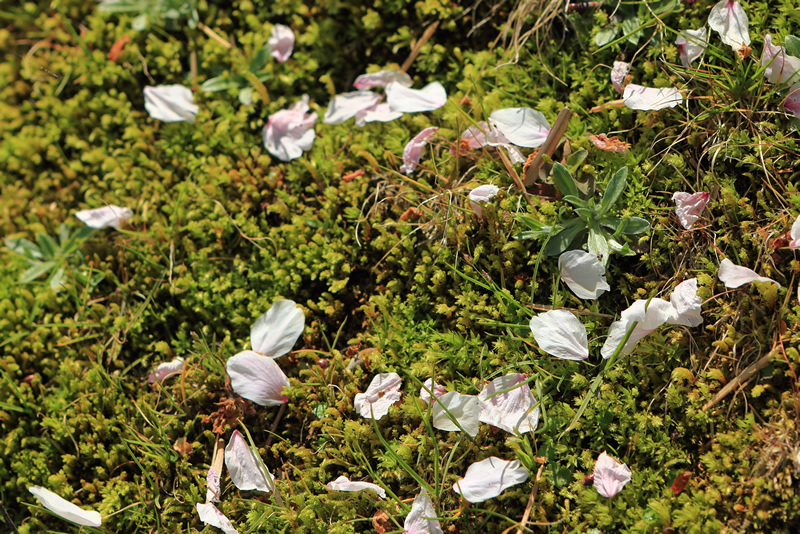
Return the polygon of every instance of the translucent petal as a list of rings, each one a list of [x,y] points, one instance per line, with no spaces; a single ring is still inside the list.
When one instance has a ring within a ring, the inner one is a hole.
[[[287,402],[289,398],[282,394],[282,390],[289,387],[289,380],[273,359],[251,351],[243,351],[230,358],[227,363],[227,371],[230,378],[233,391],[242,397],[262,406],[275,406]]]
[[[264,145],[268,152],[282,161],[287,162],[300,157],[304,151],[310,150],[315,138],[313,127],[318,117],[316,113],[307,113],[310,109],[308,105],[309,99],[308,95],[304,95],[292,108],[279,111],[269,117],[268,121],[263,130],[263,139]]]
[[[603,452],[598,458],[595,465],[594,476],[594,485],[600,495],[610,498],[617,494],[631,479],[631,470],[624,464],[618,462]]]
[[[519,434],[534,431],[538,425],[539,411],[538,403],[527,384],[522,383],[526,380],[525,374],[511,373],[495,379],[484,387],[478,397],[481,405],[481,414],[479,420],[502,429],[510,433]]]
[[[387,373],[379,374],[374,377],[366,392],[357,394],[354,400],[354,406],[361,416],[365,418],[373,418],[377,420],[388,414],[389,407],[401,399],[402,395],[400,389],[402,385],[402,381],[398,373]]]
[[[582,299],[595,299],[611,288],[606,280],[606,270],[594,254],[579,250],[573,250],[562,253],[559,257],[559,266],[561,278],[575,295]]]
[[[433,404],[432,411],[433,426],[438,429],[448,431],[463,431],[473,437],[477,435],[479,428],[479,420],[481,413],[481,406],[477,397],[472,395],[465,395],[453,391],[445,394],[438,398],[437,402]],[[455,417],[456,422],[450,417]],[[450,412],[449,416],[445,409]]]
[[[281,299],[275,301],[266,313],[258,318],[251,329],[251,342],[252,350],[265,356],[276,358],[287,353],[291,350],[304,329],[305,319],[303,311],[294,301]]]
[[[406,113],[431,111],[442,107],[446,103],[447,95],[445,90],[441,83],[437,82],[433,82],[418,90],[412,89],[396,81],[386,84],[386,99],[392,111]]]
[[[800,246],[800,216],[798,216],[794,222],[791,228],[790,235],[792,240],[789,244],[790,247],[796,247]]]
[[[202,522],[211,526],[219,528],[226,534],[238,534],[238,531],[234,528],[232,524],[224,514],[216,508],[215,504],[209,503],[198,503],[196,506],[197,511]]]
[[[228,444],[225,448],[225,464],[228,469],[231,479],[236,487],[241,490],[256,490],[269,493],[271,489],[271,483],[274,479],[270,472],[265,471],[255,453],[248,445],[237,429],[235,429]]]
[[[421,488],[420,494],[416,496],[412,504],[411,510],[405,520],[404,525],[404,534],[443,534],[440,523],[436,518],[437,516],[432,502],[425,489]]]
[[[380,102],[381,96],[370,91],[354,91],[337,95],[332,99],[323,118],[324,124],[340,124],[355,116],[360,112],[371,108]]]
[[[207,483],[206,502],[219,502],[220,492],[221,491],[219,474],[216,471],[212,465],[207,474]]]
[[[672,199],[676,204],[676,213],[681,224],[686,229],[690,229],[693,224],[697,221],[704,210],[710,198],[710,194],[706,192],[699,192],[691,194],[684,192],[677,192],[673,194]]]
[[[479,503],[500,495],[506,488],[525,482],[529,477],[529,472],[522,466],[518,460],[507,461],[493,456],[470,465],[464,477],[454,484],[453,490],[471,503]]]
[[[680,92],[677,88],[649,88],[634,84],[629,84],[624,88],[623,101],[626,106],[635,110],[657,110],[674,107],[682,103],[683,98]]]
[[[470,206],[480,218],[482,215],[482,209],[480,205],[482,203],[491,200],[499,191],[499,187],[490,184],[486,184],[477,187],[470,191],[468,197],[470,201]]]
[[[401,112],[392,110],[388,103],[383,102],[360,111],[356,115],[355,126],[363,127],[366,123],[373,122],[389,122],[402,117],[403,113]]]
[[[489,125],[485,122],[482,121],[475,125],[469,127],[462,133],[461,138],[468,141],[470,148],[475,149],[487,146],[486,133],[490,130]]]
[[[416,168],[423,154],[427,141],[438,129],[438,127],[427,127],[408,142],[404,148],[403,155],[403,162],[399,170],[407,175],[412,173]]]
[[[680,32],[675,42],[676,46],[679,47],[682,64],[685,68],[689,68],[692,62],[701,57],[707,46],[707,35],[706,28],[703,27],[697,30],[684,30]]]
[[[270,51],[270,55],[275,58],[278,62],[285,63],[292,54],[295,41],[295,35],[293,31],[290,27],[280,24],[274,24],[271,35],[267,43]]]
[[[100,229],[108,227],[119,229],[123,221],[126,221],[133,216],[133,211],[126,207],[122,207],[114,205],[109,205],[98,208],[78,211],[75,216],[91,228]]]
[[[386,494],[385,490],[376,484],[362,481],[350,481],[346,476],[342,475],[335,480],[328,483],[326,487],[331,490],[338,491],[354,492],[366,490],[368,489],[376,492],[380,498],[385,498]]]
[[[540,348],[554,357],[571,360],[583,360],[589,357],[587,332],[584,326],[576,316],[567,310],[554,310],[532,317],[530,321],[530,328],[537,343]]]
[[[737,288],[741,286],[755,281],[762,282],[768,282],[777,284],[777,282],[767,277],[760,276],[751,269],[733,264],[730,260],[726,258],[720,263],[718,271],[718,277],[724,284],[727,288]]]
[[[181,374],[184,367],[184,359],[179,357],[169,362],[159,364],[153,372],[151,372],[148,378],[148,383],[154,383],[157,381],[162,382],[168,378]]]
[[[730,0],[722,0],[711,9],[708,19],[708,23],[711,29],[719,33],[721,38],[724,43],[732,47],[734,51],[739,51],[746,45],[751,43],[748,30],[748,18],[738,1]]]
[[[356,89],[365,90],[375,87],[384,87],[390,83],[395,82],[406,87],[410,87],[413,83],[409,75],[400,70],[383,70],[376,72],[363,74],[357,77],[353,85]]]
[[[671,324],[693,327],[699,326],[703,321],[701,314],[702,299],[697,294],[698,285],[697,279],[693,278],[682,282],[674,289],[669,301],[675,310],[675,315],[666,321]]]
[[[148,86],[144,87],[145,109],[152,118],[165,122],[178,122],[183,121],[194,122],[199,109],[194,103],[192,90],[182,85],[161,85],[159,86]]]
[[[95,511],[85,510],[66,500],[49,490],[38,486],[32,486],[27,488],[37,499],[41,505],[59,517],[80,525],[97,527],[101,526],[101,514]]]
[[[440,397],[446,393],[445,388],[438,383],[434,382],[431,377],[424,382],[423,386],[420,390],[420,397],[426,402],[430,402],[431,398],[431,392],[436,398]]]
[[[800,81],[800,58],[794,56],[788,55],[783,47],[774,45],[770,34],[767,34],[764,39],[764,50],[762,54],[761,61],[762,66],[765,67],[765,76],[770,83],[787,83],[791,84]]]
[[[620,320],[615,322],[611,326],[605,343],[601,350],[601,355],[606,359],[611,357],[624,338],[633,323],[638,322],[621,353],[626,354],[631,352],[638,341],[655,330],[669,320],[673,319],[676,313],[671,303],[662,299],[654,298],[649,301],[645,300],[637,300],[627,309],[622,312]]]
[[[550,126],[544,115],[538,111],[525,107],[509,108],[497,110],[491,113],[489,120],[493,126],[502,133],[509,142],[519,147],[536,148],[542,145],[550,132]]]
[[[618,93],[622,94],[624,89],[623,85],[630,69],[630,63],[619,61],[614,61],[612,70],[610,76],[611,81],[614,88]]]

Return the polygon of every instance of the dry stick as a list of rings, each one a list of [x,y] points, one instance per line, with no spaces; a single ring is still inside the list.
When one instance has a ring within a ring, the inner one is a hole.
[[[618,100],[610,101],[600,105],[592,107],[589,112],[595,113],[600,112],[604,110],[608,107],[624,107],[625,105],[624,100],[620,99]]]
[[[14,534],[19,534],[19,532],[13,523],[4,506],[0,500],[0,512],[2,512],[6,525],[10,530]]]
[[[714,398],[703,406],[703,411],[707,411],[713,407],[733,390],[740,386],[744,386],[754,375],[766,367],[775,354],[774,350],[770,352],[748,367],[718,392]]]
[[[517,530],[516,534],[522,534],[523,530],[523,527],[527,522],[530,516],[533,504],[534,504],[538,489],[539,483],[544,466],[544,464],[541,464],[537,471],[533,488],[530,495],[526,508],[524,512],[523,517],[520,523],[521,525]]]
[[[218,476],[222,477],[222,472],[224,460],[224,452],[225,442],[224,438],[219,437],[217,440],[212,457],[212,466],[215,470]]]
[[[437,20],[428,27],[417,42],[406,60],[401,67],[401,71],[405,73],[409,68],[420,52],[425,43],[431,38],[438,27],[439,21]]]
[[[222,37],[218,34],[202,23],[198,22],[197,26],[209,37],[213,39],[228,49],[232,49],[232,44],[227,41]]]
[[[523,183],[515,169],[503,150],[498,150],[497,154],[498,153],[506,169],[518,188],[522,193],[526,200],[531,201],[528,193]]]
[[[565,107],[560,111],[548,136],[542,145],[530,166],[527,170],[524,179],[524,185],[528,186],[533,184],[538,177],[540,168],[544,162],[543,155],[547,154],[548,158],[552,156],[560,141],[565,133],[572,114],[571,110]]]

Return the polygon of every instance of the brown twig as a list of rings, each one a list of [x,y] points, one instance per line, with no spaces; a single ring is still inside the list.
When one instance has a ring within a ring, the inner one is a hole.
[[[428,27],[414,46],[408,57],[403,64],[401,68],[402,72],[406,72],[410,67],[420,52],[425,43],[431,38],[438,27],[439,21],[437,20]]]
[[[591,108],[589,112],[596,113],[604,110],[608,107],[625,107],[624,100],[620,99],[618,100],[610,101],[600,105]]]
[[[538,178],[539,172],[544,162],[543,155],[545,154],[550,158],[553,154],[565,132],[572,114],[571,110],[565,107],[559,113],[547,138],[540,148],[536,156],[526,172],[524,179],[524,185],[529,186]]]
[[[203,31],[206,35],[219,43],[228,49],[232,49],[232,44],[215,32],[201,22],[198,22],[197,27]]]
[[[19,532],[13,523],[4,506],[0,500],[0,513],[1,511],[3,516],[7,527],[9,528],[11,532],[15,534],[19,534]]]
[[[733,390],[746,384],[756,374],[767,366],[775,354],[773,350],[748,367],[741,373],[722,388],[711,401],[707,402],[703,407],[703,411],[707,411],[713,407]]]
[[[517,530],[516,534],[522,534],[523,530],[523,527],[527,522],[530,516],[532,509],[538,490],[539,483],[544,466],[544,464],[541,464],[538,469],[537,472],[532,490],[530,494],[528,502],[522,518],[520,522],[520,526]]]

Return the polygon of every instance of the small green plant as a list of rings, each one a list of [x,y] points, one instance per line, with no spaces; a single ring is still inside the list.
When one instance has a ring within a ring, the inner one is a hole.
[[[132,22],[132,28],[137,31],[143,31],[153,23],[171,28],[178,26],[177,21],[186,15],[189,29],[195,29],[200,21],[195,0],[108,0],[101,3],[98,8],[100,12],[121,13],[134,13],[138,14]]]
[[[44,233],[38,234],[36,243],[24,238],[6,238],[4,242],[5,246],[24,257],[30,266],[20,277],[20,283],[32,282],[47,273],[49,286],[56,292],[63,288],[64,282],[71,276],[80,283],[94,287],[104,279],[103,273],[92,272],[85,264],[86,260],[79,247],[97,230],[89,227],[81,227],[72,233],[69,227],[62,223],[59,229],[58,240]]]
[[[644,233],[649,227],[649,222],[639,217],[617,217],[610,214],[613,207],[621,198],[627,184],[628,167],[622,167],[612,177],[599,204],[589,195],[582,195],[567,167],[559,163],[554,163],[552,177],[557,189],[564,195],[562,199],[572,205],[576,216],[570,217],[560,213],[558,223],[554,225],[546,225],[528,216],[521,215],[516,218],[529,229],[515,235],[515,239],[547,239],[544,250],[547,255],[555,256],[565,251],[575,242],[582,242],[588,236],[588,250],[596,256],[607,267],[610,251],[627,256],[635,253],[621,240],[622,236]]]

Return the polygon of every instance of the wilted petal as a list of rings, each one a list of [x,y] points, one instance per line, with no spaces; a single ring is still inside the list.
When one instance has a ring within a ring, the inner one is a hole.
[[[369,489],[375,491],[380,498],[385,498],[386,494],[385,490],[376,484],[362,481],[350,481],[346,476],[342,475],[335,480],[328,483],[326,487],[331,490],[338,491],[355,492]]]
[[[685,68],[689,68],[692,62],[702,56],[707,45],[706,27],[703,27],[697,30],[685,30],[680,32],[675,42],[676,45],[679,50],[682,64]]]
[[[389,83],[385,88],[387,101],[392,111],[405,113],[431,111],[442,107],[446,103],[447,95],[445,90],[441,83],[437,82],[430,83],[421,89],[417,90],[407,87],[401,83],[395,81]]]
[[[287,26],[280,24],[274,24],[271,35],[267,43],[271,56],[281,63],[286,62],[292,53],[295,42],[295,35],[292,29]]]
[[[559,267],[561,278],[575,295],[582,299],[595,299],[611,288],[606,280],[606,270],[594,254],[579,250],[573,250],[562,253],[559,257]]]
[[[233,526],[229,519],[211,503],[198,503],[196,506],[197,511],[202,522],[204,523],[220,529],[226,534],[238,534],[238,532]]]
[[[524,374],[512,373],[495,379],[484,387],[478,397],[481,405],[480,421],[500,428],[510,433],[519,434],[534,431],[538,425],[539,411],[538,403],[528,385],[523,382],[527,379]]]
[[[373,122],[389,122],[402,117],[403,113],[401,112],[392,110],[388,103],[379,103],[371,107],[361,110],[356,115],[355,126],[363,127],[366,123]]]
[[[412,173],[417,166],[422,156],[425,145],[426,146],[428,138],[434,134],[438,129],[438,127],[428,127],[423,130],[408,142],[404,148],[403,155],[403,163],[399,170],[407,175]]]
[[[623,101],[626,106],[635,110],[657,110],[674,107],[682,103],[683,98],[680,92],[677,88],[649,88],[634,84],[629,84],[624,88]]]
[[[424,487],[415,498],[412,504],[411,510],[405,520],[404,525],[404,534],[443,534],[443,533],[431,500]]]
[[[357,77],[353,85],[356,89],[365,90],[375,87],[386,87],[390,82],[395,82],[406,87],[410,87],[413,83],[409,75],[400,70],[383,70],[376,72],[363,74]]]
[[[454,484],[453,490],[469,502],[474,503],[482,502],[499,495],[507,488],[525,482],[529,477],[529,472],[522,466],[518,460],[507,461],[493,456],[470,465],[464,477]]]
[[[630,64],[622,61],[615,61],[611,72],[610,77],[613,86],[616,91],[621,94],[623,93],[623,85],[630,69]]]
[[[219,502],[220,492],[221,491],[219,474],[216,471],[212,465],[207,474],[207,483],[206,502]]]
[[[448,431],[463,431],[473,437],[477,435],[479,428],[479,418],[481,414],[481,406],[477,397],[472,395],[466,395],[455,392],[448,392],[437,399],[438,401],[432,407],[433,426],[438,429]]]
[[[157,381],[162,382],[168,378],[182,373],[184,366],[184,358],[178,357],[169,362],[159,364],[153,372],[151,372],[148,378],[148,383],[154,383]]]
[[[130,219],[133,215],[133,211],[126,207],[122,207],[114,205],[109,205],[98,208],[78,211],[74,215],[91,228],[100,229],[108,227],[119,229],[122,222]]]
[[[787,96],[784,101],[784,108],[788,111],[792,113],[795,117],[800,118],[800,81],[791,87]]]
[[[200,107],[194,104],[192,90],[182,85],[161,85],[159,86],[148,86],[144,87],[145,109],[152,118],[165,122],[178,122],[183,121],[194,122]]]
[[[670,298],[670,302],[675,310],[675,315],[666,321],[671,324],[693,327],[699,326],[703,321],[701,314],[702,299],[697,294],[698,285],[697,279],[693,278],[681,282],[674,290]]]
[[[32,486],[27,488],[37,499],[41,505],[59,517],[80,525],[96,527],[101,527],[101,514],[95,511],[85,510],[66,500],[49,490],[38,486]]]
[[[489,125],[486,122],[482,121],[475,125],[468,127],[461,135],[461,139],[464,139],[468,141],[470,148],[475,149],[483,147],[488,145],[486,138],[486,134],[490,129]]]
[[[596,135],[590,135],[590,139],[594,145],[596,147],[601,150],[611,152],[622,153],[624,154],[630,146],[618,137],[614,136],[608,137],[604,134],[600,134]]]
[[[289,398],[282,394],[282,390],[289,387],[289,382],[287,377],[272,358],[264,356],[252,351],[243,351],[230,358],[227,363],[227,372],[230,378],[233,391],[240,396],[262,406],[275,406],[287,402]]]
[[[323,118],[324,124],[340,124],[355,116],[360,112],[373,107],[381,100],[381,96],[376,93],[369,91],[355,91],[337,95],[332,99]]]
[[[755,281],[762,282],[768,282],[780,285],[775,281],[770,278],[761,276],[756,273],[751,269],[733,264],[730,260],[726,258],[720,263],[718,273],[719,280],[722,281],[727,288],[737,288],[741,286]]]
[[[787,54],[784,47],[773,45],[771,35],[767,34],[764,39],[764,50],[762,54],[761,63],[765,68],[765,76],[770,83],[794,83],[800,81],[800,58],[793,56]]]
[[[734,51],[739,51],[746,45],[751,43],[748,30],[748,18],[738,1],[730,0],[722,0],[711,9],[708,19],[708,23],[711,29],[719,33],[721,38],[724,43],[732,47]]]
[[[402,394],[400,390],[402,383],[400,376],[396,372],[379,374],[374,377],[366,392],[357,394],[354,400],[354,406],[361,416],[369,419],[373,418],[377,420],[388,414],[389,407],[401,399]]]
[[[684,192],[677,192],[673,194],[672,199],[676,204],[676,213],[682,226],[688,230],[697,221],[704,210],[710,198],[710,194],[706,192],[700,192],[691,194]]]
[[[794,222],[791,228],[790,235],[792,239],[789,244],[790,247],[800,247],[800,215]]]
[[[251,329],[251,342],[252,350],[265,356],[276,358],[288,353],[292,348],[303,331],[305,319],[302,309],[293,301],[284,299],[278,299],[265,314],[258,318]]]
[[[431,377],[424,382],[423,386],[420,390],[420,397],[426,402],[430,402],[431,398],[431,391],[436,398],[440,397],[446,393],[445,388],[439,384],[434,382]]]
[[[631,470],[624,464],[618,462],[603,452],[598,458],[595,465],[594,476],[594,485],[600,495],[610,498],[617,494],[631,479]]]
[[[638,322],[621,352],[621,354],[629,354],[638,341],[655,330],[666,322],[675,318],[676,312],[671,303],[659,298],[654,298],[649,300],[637,300],[627,309],[621,313],[621,320],[614,322],[611,326],[605,343],[601,350],[601,354],[604,359],[610,358],[621,343],[633,323]]]
[[[480,218],[482,215],[482,209],[480,205],[481,203],[486,202],[493,198],[499,192],[499,188],[497,186],[490,184],[486,184],[477,187],[470,191],[468,197],[470,201],[470,206]]]
[[[310,109],[308,105],[309,99],[308,95],[303,95],[302,99],[289,109],[280,111],[270,116],[263,130],[263,140],[265,148],[273,155],[282,161],[287,162],[300,157],[304,151],[311,150],[315,137],[314,124],[318,118],[316,113],[307,113]]]
[[[536,148],[542,145],[546,139],[551,129],[547,120],[541,112],[525,107],[518,108],[506,108],[492,112],[489,118],[490,123],[502,133],[509,142],[519,147]]]
[[[589,357],[587,332],[585,328],[575,315],[566,310],[554,310],[532,317],[530,321],[530,328],[540,349],[557,358],[572,360],[583,360]]]
[[[265,470],[256,454],[248,445],[237,429],[235,429],[228,444],[225,448],[225,463],[232,481],[239,490],[256,490],[269,493],[274,479],[270,472]]]

